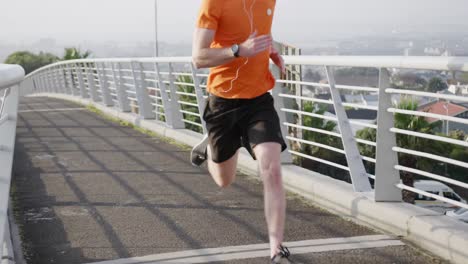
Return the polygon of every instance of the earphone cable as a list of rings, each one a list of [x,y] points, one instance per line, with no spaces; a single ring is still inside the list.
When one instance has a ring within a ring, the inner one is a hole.
[[[250,26],[250,32],[249,37],[253,34],[254,30],[254,25],[253,8],[256,2],[256,0],[254,0],[251,6],[250,7],[250,15],[249,12],[247,10],[246,4],[246,0],[243,0],[243,5],[244,11],[246,14],[249,20]],[[241,65],[237,69],[235,78],[232,79],[230,83],[230,88],[227,90],[222,90],[223,94],[224,93],[230,92],[233,88],[233,85],[235,81],[239,78],[239,73],[242,67],[243,67],[248,64],[249,60],[249,58],[246,58],[245,62]]]

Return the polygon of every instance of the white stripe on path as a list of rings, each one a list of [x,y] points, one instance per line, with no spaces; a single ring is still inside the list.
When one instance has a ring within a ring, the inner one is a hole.
[[[65,103],[59,102],[48,102],[38,103],[34,103],[22,102],[20,101],[19,105],[22,106],[41,106],[58,105],[62,105]]]
[[[239,259],[248,259],[262,257],[269,257],[270,252],[268,244],[254,244],[250,245],[234,246],[218,248],[211,248],[158,254],[145,256],[114,260],[99,262],[95,262],[92,264],[167,264],[208,263],[218,261],[225,261]],[[292,254],[301,254],[321,252],[358,249],[375,248],[394,246],[402,246],[404,243],[392,237],[384,235],[371,235],[369,236],[363,236],[339,238],[320,239],[289,242],[284,243],[290,250]]]
[[[66,108],[48,109],[39,109],[23,110],[19,110],[18,113],[22,113],[37,112],[49,112],[66,111],[72,111],[81,110],[85,110],[88,108],[84,108],[83,107],[79,108]]]

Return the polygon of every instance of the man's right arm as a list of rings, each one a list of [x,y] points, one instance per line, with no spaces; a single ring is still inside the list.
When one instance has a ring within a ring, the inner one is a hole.
[[[215,35],[215,30],[199,28],[196,28],[195,30],[192,47],[192,56],[194,64],[196,68],[206,68],[213,67],[225,64],[235,59],[235,57],[230,47],[224,48],[212,48],[210,47]]]
[[[207,68],[222,65],[231,62],[236,58],[232,52],[231,47],[215,48],[210,47],[215,35],[216,31],[210,29],[196,28],[195,31],[193,40],[192,53],[193,62],[196,68]],[[272,39],[270,35],[257,36],[255,31],[248,39],[239,45],[239,57],[251,57],[257,55],[257,54],[270,48],[272,44]]]

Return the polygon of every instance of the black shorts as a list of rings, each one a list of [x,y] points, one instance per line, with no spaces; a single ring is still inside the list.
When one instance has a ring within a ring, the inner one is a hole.
[[[228,99],[219,97],[212,95],[209,96],[203,116],[209,135],[209,144],[211,148],[211,157],[214,162],[219,163],[223,162],[231,158],[241,146],[246,148],[254,159],[256,159],[253,150],[256,145],[267,142],[275,142],[280,143],[283,152],[287,147],[282,135],[279,118],[274,106],[273,98],[269,92],[258,97],[251,99]]]

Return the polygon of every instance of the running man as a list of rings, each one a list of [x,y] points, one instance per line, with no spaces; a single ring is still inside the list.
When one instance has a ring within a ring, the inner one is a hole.
[[[214,180],[221,187],[228,187],[235,179],[239,148],[245,147],[258,162],[260,175],[264,186],[264,202],[271,252],[271,263],[290,263],[288,249],[282,246],[285,220],[286,202],[281,173],[280,154],[287,147],[282,135],[278,116],[274,106],[273,99],[269,92],[276,82],[269,69],[269,58],[284,72],[285,68],[283,60],[272,44],[271,29],[276,0],[203,0],[198,19],[193,41],[193,62],[196,68],[210,68],[207,90],[209,95],[203,116],[208,133],[204,138],[192,151],[191,161],[194,165],[199,166],[207,159],[208,169]]]

